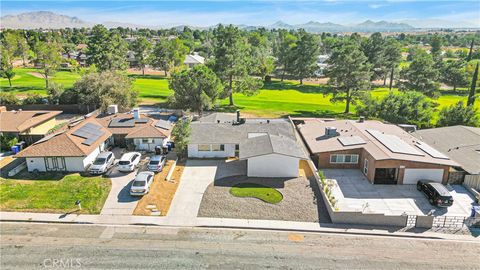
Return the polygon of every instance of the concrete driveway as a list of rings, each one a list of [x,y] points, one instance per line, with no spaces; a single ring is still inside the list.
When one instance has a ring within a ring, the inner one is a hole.
[[[207,187],[216,179],[224,178],[229,176],[242,175],[246,175],[246,162],[244,161],[207,160],[187,160],[181,179],[179,186],[176,192],[167,215],[167,217],[172,218],[186,222],[190,221],[194,218],[196,218],[199,210],[203,195]]]
[[[337,205],[340,211],[358,211],[368,213],[382,213],[388,215],[400,215],[404,213],[411,215],[426,215],[432,210],[434,216],[470,216],[472,205],[475,205],[473,196],[461,185],[452,185],[447,186],[454,200],[454,204],[447,208],[440,208],[430,205],[424,194],[416,189],[416,185],[372,185],[359,170],[335,169],[327,169],[322,171],[324,171],[326,178],[335,181],[336,184],[332,192],[333,196],[338,200]]]
[[[112,184],[112,188],[102,209],[100,215],[132,215],[140,197],[134,197],[129,194],[129,191],[131,183],[135,177],[137,170],[133,172],[129,173],[123,173],[118,171],[114,166],[108,174],[108,176],[111,180]]]

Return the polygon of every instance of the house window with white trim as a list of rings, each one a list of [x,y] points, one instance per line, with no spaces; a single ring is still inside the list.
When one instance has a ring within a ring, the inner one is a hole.
[[[331,155],[330,156],[330,163],[335,164],[357,164],[359,155],[355,154],[333,154]]]
[[[224,144],[212,144],[211,147],[211,151],[224,151]]]
[[[198,151],[210,151],[210,144],[199,144],[198,147]]]
[[[368,159],[366,159],[365,158],[363,171],[366,176],[368,173]]]

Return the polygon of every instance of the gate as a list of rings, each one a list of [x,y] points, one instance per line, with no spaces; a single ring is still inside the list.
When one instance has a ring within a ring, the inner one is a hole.
[[[405,227],[414,227],[416,226],[417,216],[415,215],[408,215],[406,220],[406,224]]]

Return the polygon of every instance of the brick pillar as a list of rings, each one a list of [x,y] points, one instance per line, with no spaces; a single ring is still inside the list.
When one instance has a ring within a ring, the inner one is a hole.
[[[398,170],[398,175],[397,184],[401,185],[402,183],[403,185],[403,181],[405,170],[405,166],[400,166]]]

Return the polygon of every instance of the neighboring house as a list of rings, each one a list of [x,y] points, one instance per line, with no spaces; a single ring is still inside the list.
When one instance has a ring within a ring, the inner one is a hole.
[[[31,144],[39,140],[49,133],[50,130],[54,128],[57,123],[55,117],[62,113],[62,111],[25,111],[21,110],[15,111],[7,111],[5,107],[1,105],[0,110],[0,133],[16,136],[20,141],[24,141],[28,144]]]
[[[171,131],[173,127],[172,123],[168,121],[168,115],[152,114],[140,114],[139,109],[134,109],[132,113],[118,113],[110,115],[100,115],[96,116],[96,120],[104,127],[108,129],[113,135],[114,145],[128,148],[133,150],[154,151],[156,146],[165,146],[170,139]]]
[[[448,127],[419,130],[412,133],[413,136],[427,143],[459,164],[459,165],[468,175],[480,175],[480,128],[464,126],[452,126]]]
[[[92,117],[76,123],[71,124],[67,130],[50,135],[38,141],[17,154],[16,157],[21,157],[26,158],[27,167],[29,172],[40,171],[38,172],[53,171],[66,171],[70,172],[83,171],[88,168],[100,152],[104,150],[111,142],[111,132],[107,129],[103,127]]]
[[[326,62],[328,60],[329,56],[327,55],[319,55],[316,62],[318,67],[316,71],[315,70],[315,75],[318,76],[324,76],[324,72],[328,65]]]
[[[184,64],[191,68],[196,65],[203,64],[205,63],[205,58],[199,55],[198,53],[194,52],[195,53],[186,55],[186,57],[184,61]]]
[[[386,124],[379,121],[349,120],[295,119],[299,131],[314,160],[319,168],[360,169],[372,184],[416,184],[419,179],[426,179],[447,184],[450,166],[459,166],[447,156],[439,152],[430,146],[414,137],[396,125]]]
[[[299,163],[301,159],[306,159],[307,155],[303,150],[296,137],[294,127],[288,119],[240,119],[239,113],[235,114],[214,113],[191,123],[191,132],[190,141],[188,147],[188,158],[222,158],[237,157],[241,160],[247,160],[247,175],[251,177],[298,177],[299,171]]]
[[[136,52],[128,50],[130,51],[127,51],[126,59],[128,62],[130,67],[136,67],[138,63],[136,57],[135,58],[135,53]]]

